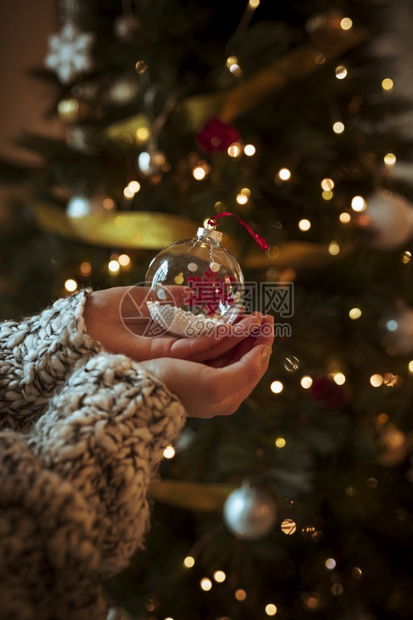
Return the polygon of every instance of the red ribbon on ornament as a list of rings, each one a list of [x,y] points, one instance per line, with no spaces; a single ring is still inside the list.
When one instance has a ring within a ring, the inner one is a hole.
[[[208,220],[208,224],[212,226],[218,226],[218,221],[221,217],[228,216],[234,216],[240,223],[249,233],[254,239],[257,244],[262,251],[268,250],[268,244],[264,237],[259,235],[245,222],[237,215],[233,213],[224,211],[219,213],[215,216],[209,219]]]

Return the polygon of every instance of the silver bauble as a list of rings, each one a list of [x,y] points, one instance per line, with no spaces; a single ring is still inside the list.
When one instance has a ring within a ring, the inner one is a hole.
[[[238,538],[246,540],[256,540],[265,537],[274,527],[277,517],[277,505],[272,495],[267,491],[260,487],[246,484],[230,493],[225,502],[223,510],[223,515],[225,523],[229,530]]]

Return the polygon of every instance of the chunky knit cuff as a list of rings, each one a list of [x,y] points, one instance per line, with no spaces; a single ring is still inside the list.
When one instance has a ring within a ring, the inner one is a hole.
[[[11,321],[0,323],[0,428],[11,428],[27,433],[44,411],[50,398],[61,386],[79,358],[92,355],[101,349],[100,344],[94,341],[86,334],[83,317],[83,308],[90,290],[86,289],[69,297],[60,299],[42,312],[19,323]]]
[[[29,439],[30,446],[44,467],[70,483],[80,492],[96,515],[95,527],[99,552],[98,572],[106,576],[116,573],[128,564],[131,556],[142,543],[149,525],[150,511],[148,500],[148,488],[155,475],[165,447],[175,439],[181,431],[186,420],[184,408],[176,397],[157,379],[148,373],[136,362],[125,356],[101,352],[76,368],[63,388],[51,401],[49,411],[37,422]]]
[[[94,527],[95,514],[80,492],[55,473],[42,468],[40,461],[30,449],[22,436],[11,430],[0,432],[0,595],[1,606],[0,617],[5,620],[105,620],[107,602],[98,580],[97,569],[99,562],[99,552],[97,544],[97,532]]]
[[[9,620],[105,620],[108,604],[98,579],[112,575],[126,566],[136,549],[142,545],[150,520],[148,488],[155,475],[165,447],[177,437],[185,422],[185,411],[175,396],[157,379],[143,370],[139,364],[124,356],[101,352],[76,366],[63,388],[51,398],[48,409],[26,437],[12,430],[0,431],[0,583],[1,619]]]

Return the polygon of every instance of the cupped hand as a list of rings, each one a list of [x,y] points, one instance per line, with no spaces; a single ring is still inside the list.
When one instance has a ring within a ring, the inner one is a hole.
[[[204,363],[166,358],[144,361],[141,365],[147,370],[158,378],[179,398],[186,410],[188,416],[204,418],[227,415],[234,413],[245,399],[254,389],[267,371],[270,359],[274,337],[272,329],[265,329],[257,336],[251,336],[240,342],[230,350],[208,363]],[[263,324],[273,328],[273,317],[264,317]]]
[[[90,337],[100,342],[106,351],[113,353],[120,353],[139,361],[168,357],[196,362],[219,359],[229,355],[238,344],[248,340],[252,333],[259,332],[263,319],[259,312],[244,316],[234,326],[227,325],[220,331],[216,329],[204,335],[186,338],[180,338],[167,333],[150,336],[153,324],[146,303],[149,288],[141,286],[122,286],[92,292],[87,298],[84,313],[86,330]],[[174,287],[174,295],[184,294],[184,287]]]

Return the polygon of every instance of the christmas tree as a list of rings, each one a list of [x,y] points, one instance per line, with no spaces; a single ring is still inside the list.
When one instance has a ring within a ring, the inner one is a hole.
[[[38,311],[51,300],[86,286],[95,288],[142,283],[150,261],[168,244],[193,236],[198,226],[224,212],[238,216],[218,219],[224,245],[240,262],[250,295],[246,302],[254,309],[275,315],[276,336],[271,365],[266,377],[232,417],[189,421],[179,441],[165,452],[160,480],[151,488],[152,526],[145,545],[125,572],[105,584],[118,615],[139,620],[259,620],[274,616],[281,619],[394,620],[413,617],[413,504],[410,491],[413,480],[413,403],[412,182],[403,171],[412,159],[412,142],[393,120],[410,106],[399,96],[393,80],[394,60],[378,56],[375,50],[393,12],[392,0],[297,0],[287,3],[253,0],[223,4],[216,1],[69,1],[60,3],[61,22],[51,36],[44,67],[33,67],[33,78],[53,84],[55,95],[47,114],[59,116],[66,133],[63,141],[29,133],[20,137],[20,144],[41,156],[43,163],[35,166],[0,160],[0,177],[4,185],[16,187],[0,237],[2,318],[11,318]],[[269,246],[265,251],[254,242],[263,237]]]

